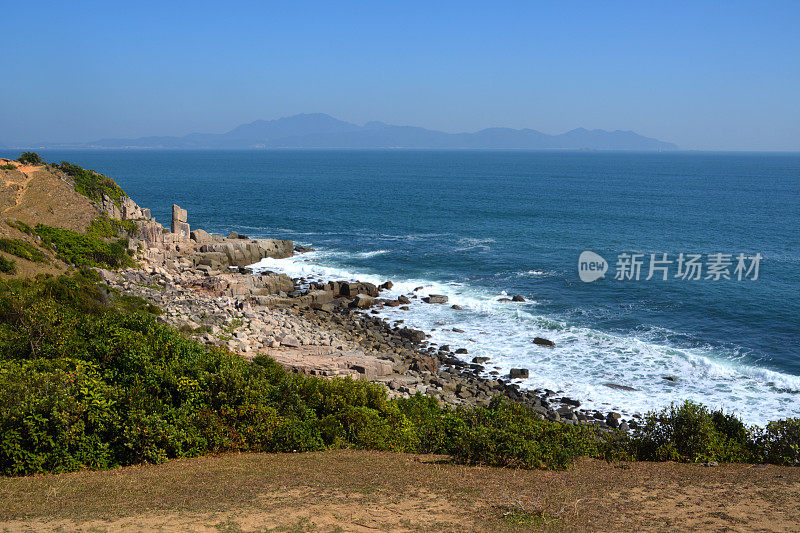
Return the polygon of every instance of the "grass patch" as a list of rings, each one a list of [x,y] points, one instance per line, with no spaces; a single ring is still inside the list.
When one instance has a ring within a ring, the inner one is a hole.
[[[127,239],[121,239],[111,242],[107,242],[95,237],[83,234],[67,229],[50,227],[39,223],[34,230],[48,246],[52,248],[62,260],[77,266],[87,266],[116,269],[124,267],[135,266],[135,263],[129,254],[127,248]]]
[[[37,263],[49,263],[47,256],[34,245],[26,241],[19,239],[0,238],[0,250],[23,259]]]
[[[107,177],[92,170],[82,168],[80,166],[63,161],[58,166],[59,169],[71,177],[75,182],[75,191],[87,197],[96,202],[101,202],[104,194],[111,198],[117,206],[120,206],[120,200],[127,195],[116,183],[113,179]]]
[[[13,259],[9,259],[1,255],[0,256],[0,273],[11,275],[15,274],[17,270],[16,267],[16,263]]]
[[[6,220],[6,222],[9,226],[18,230],[28,235],[34,235],[35,233],[34,229],[30,226],[22,221],[16,220]]]
[[[515,509],[509,510],[503,513],[502,520],[506,525],[518,527],[540,527],[559,519],[553,517],[549,518],[547,516],[542,510],[528,511],[516,508]]]

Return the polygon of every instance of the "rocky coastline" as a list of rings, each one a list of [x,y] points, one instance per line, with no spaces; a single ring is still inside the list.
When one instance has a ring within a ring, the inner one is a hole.
[[[248,266],[265,257],[282,258],[307,251],[287,240],[251,239],[232,231],[227,237],[189,228],[187,211],[175,205],[169,232],[152,218],[149,212],[129,200],[122,210],[106,207],[107,216],[134,222],[137,230],[130,232],[130,245],[141,268],[99,272],[106,283],[115,289],[140,296],[163,310],[162,320],[202,342],[222,346],[250,360],[264,353],[294,372],[324,376],[348,376],[384,384],[391,398],[422,393],[436,398],[442,404],[454,406],[486,406],[495,395],[526,404],[545,419],[570,424],[589,424],[626,430],[636,421],[625,422],[619,413],[582,409],[580,400],[565,397],[560,391],[520,389],[519,379],[529,377],[529,369],[514,369],[505,377],[486,367],[487,358],[468,358],[466,349],[432,345],[426,332],[405,327],[399,320],[392,324],[374,315],[382,308],[447,303],[445,296],[413,292],[395,299],[381,298],[381,292],[392,287],[391,280],[381,285],[349,280],[312,281],[267,271],[254,274]],[[551,345],[550,340],[537,338],[537,344]]]

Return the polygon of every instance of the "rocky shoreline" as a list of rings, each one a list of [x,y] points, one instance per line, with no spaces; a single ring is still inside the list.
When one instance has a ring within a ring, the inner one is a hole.
[[[267,271],[255,274],[246,266],[266,257],[284,258],[309,249],[295,248],[290,240],[251,239],[233,232],[225,237],[200,230],[190,231],[186,211],[174,205],[172,227],[169,233],[150,217],[150,212],[132,204],[121,212],[107,212],[111,217],[135,221],[138,230],[131,236],[131,244],[141,268],[100,272],[105,282],[115,289],[140,296],[165,311],[160,319],[202,342],[225,347],[249,360],[264,353],[294,372],[325,376],[350,376],[384,384],[392,397],[421,393],[437,398],[440,403],[455,406],[485,406],[497,395],[526,404],[545,419],[570,424],[583,424],[628,429],[620,414],[581,409],[581,402],[553,390],[521,390],[518,379],[528,377],[529,369],[513,369],[508,376],[493,375],[485,368],[486,358],[472,358],[470,363],[458,358],[467,354],[466,349],[432,345],[425,332],[386,321],[374,315],[385,306],[407,308],[412,305],[445,304],[447,297],[412,293],[393,299],[381,298],[381,292],[392,287],[391,281],[378,286],[358,281],[312,281]],[[539,344],[548,345],[548,339],[536,339]]]

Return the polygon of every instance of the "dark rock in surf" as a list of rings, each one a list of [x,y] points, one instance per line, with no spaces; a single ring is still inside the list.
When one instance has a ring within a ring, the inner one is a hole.
[[[529,376],[529,370],[521,368],[512,368],[509,372],[509,379],[527,379]]]

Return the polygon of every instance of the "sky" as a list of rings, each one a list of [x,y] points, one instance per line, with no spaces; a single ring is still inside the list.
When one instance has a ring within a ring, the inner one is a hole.
[[[0,144],[15,146],[48,142],[85,142],[102,138],[225,132],[242,123],[317,111],[359,124],[372,120],[456,132],[499,126],[536,129],[554,135],[577,127],[628,130],[678,144],[683,149],[718,150],[800,150],[800,1],[737,2],[535,2],[471,1],[336,2],[203,2],[51,2],[0,0]]]

